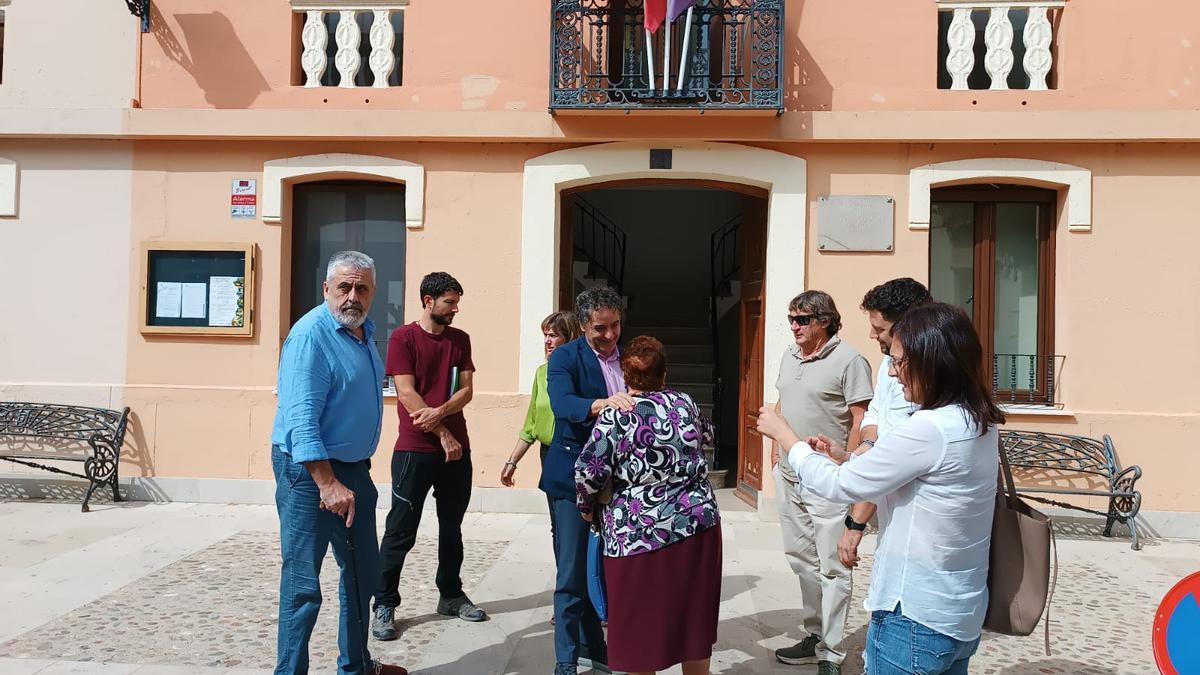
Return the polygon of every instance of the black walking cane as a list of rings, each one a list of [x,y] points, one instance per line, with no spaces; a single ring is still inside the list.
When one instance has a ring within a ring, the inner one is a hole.
[[[356,559],[357,555],[352,539],[352,534],[348,525],[347,529],[346,542],[348,553],[348,559],[347,563],[350,567],[350,574],[353,585],[354,602],[356,609],[362,610],[359,606],[361,598]],[[370,658],[366,647],[368,632],[364,625],[361,611],[357,611],[356,616],[362,636],[361,646],[364,673],[373,673],[378,672]],[[323,501],[318,505],[321,510],[325,510],[325,505]],[[354,497],[357,499],[357,492]]]
[[[354,588],[355,604],[358,610],[356,614],[363,640],[361,644],[364,673],[377,671],[370,659],[366,646],[368,634],[366,627],[363,623],[363,616],[361,608],[357,606],[361,601],[361,596],[357,571],[356,552],[352,539],[352,534],[348,531],[346,541],[349,553],[349,560],[351,576]]]

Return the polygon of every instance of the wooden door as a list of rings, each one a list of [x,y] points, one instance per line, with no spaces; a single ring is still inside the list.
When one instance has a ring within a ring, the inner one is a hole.
[[[766,198],[746,197],[742,231],[741,302],[740,354],[739,413],[741,424],[738,442],[739,457],[736,492],[738,497],[757,508],[758,494],[762,487],[763,475],[763,437],[757,430],[758,412],[763,403],[764,381],[764,312],[767,202]]]
[[[574,208],[574,198],[570,193],[560,192],[559,197],[559,214],[558,241],[559,245],[558,256],[559,267],[557,307],[554,311],[569,311],[574,309],[574,246],[573,242],[574,224],[573,220]]]

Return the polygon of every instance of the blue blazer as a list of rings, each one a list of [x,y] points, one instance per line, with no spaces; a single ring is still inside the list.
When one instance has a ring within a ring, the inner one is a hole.
[[[555,349],[548,362],[547,386],[555,421],[554,436],[543,466],[539,487],[551,497],[574,500],[576,493],[574,470],[575,462],[592,431],[595,421],[591,414],[591,405],[594,400],[608,398],[607,386],[597,357],[585,338],[580,337]]]

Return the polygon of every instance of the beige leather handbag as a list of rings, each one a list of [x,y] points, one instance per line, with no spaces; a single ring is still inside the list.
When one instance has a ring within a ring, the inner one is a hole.
[[[1006,635],[1027,636],[1033,632],[1045,610],[1045,652],[1050,655],[1049,632],[1049,604],[1057,574],[1057,562],[1051,518],[1026,504],[1017,494],[1010,464],[1002,448],[999,453],[1002,475],[998,485],[991,538],[988,584],[989,604],[983,629]],[[1052,554],[1054,565],[1053,577],[1051,571]]]

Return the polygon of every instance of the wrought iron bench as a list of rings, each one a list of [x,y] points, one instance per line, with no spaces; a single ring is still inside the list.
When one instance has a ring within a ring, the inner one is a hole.
[[[1136,465],[1121,469],[1111,438],[1106,434],[1101,441],[1087,437],[1017,430],[1001,430],[1000,435],[1001,450],[1006,453],[1014,470],[1020,473],[1018,492],[1027,494],[1029,499],[1064,508],[1078,510],[1106,517],[1104,536],[1111,536],[1114,523],[1120,522],[1129,526],[1134,550],[1141,550],[1137,518],[1141,503],[1141,493],[1134,488],[1143,471]],[[1106,512],[1034,495],[1030,493],[1108,497],[1108,507]],[[1075,473],[1101,478],[1104,484],[1084,487],[1059,487],[1037,484],[1038,480],[1052,482],[1062,479],[1064,473]]]
[[[114,501],[121,501],[118,485],[119,454],[123,443],[129,412],[128,406],[121,411],[68,405],[19,402],[0,402],[0,459],[23,465],[89,480],[90,484],[82,502],[82,512],[89,512],[89,501],[96,488],[103,485],[111,485]],[[74,461],[83,463],[83,474],[40,463],[46,461]]]

